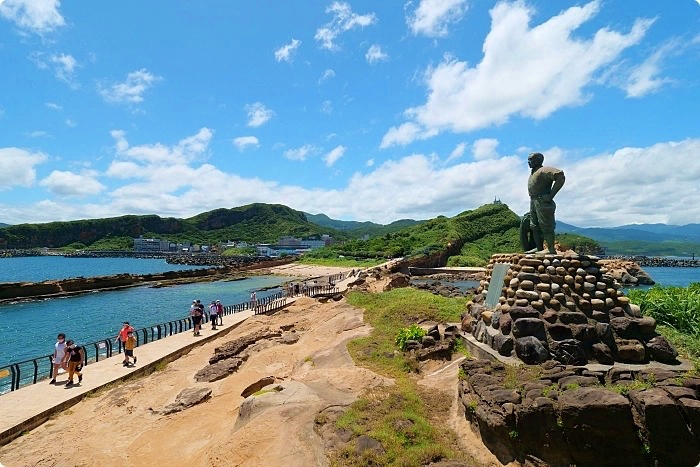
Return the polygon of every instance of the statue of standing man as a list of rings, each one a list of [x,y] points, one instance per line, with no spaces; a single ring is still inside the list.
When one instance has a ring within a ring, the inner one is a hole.
[[[540,153],[531,153],[528,157],[528,164],[531,169],[531,174],[528,180],[528,191],[530,198],[530,224],[537,250],[544,250],[544,243],[546,242],[549,253],[555,254],[554,240],[555,236],[555,213],[556,205],[553,199],[565,183],[565,176],[563,171],[556,168],[543,166],[544,156]]]

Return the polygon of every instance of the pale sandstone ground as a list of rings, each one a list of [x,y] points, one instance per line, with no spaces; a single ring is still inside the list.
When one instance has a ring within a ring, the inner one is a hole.
[[[272,316],[255,316],[228,335],[194,350],[150,376],[125,383],[87,399],[43,425],[0,449],[0,462],[5,466],[154,466],[278,466],[293,467],[322,466],[328,463],[322,440],[313,430],[315,416],[326,407],[348,405],[366,390],[393,382],[366,369],[356,367],[347,351],[347,341],[369,333],[371,329],[362,322],[362,310],[351,307],[343,301],[323,304],[303,297],[286,310]],[[273,330],[291,323],[301,339],[291,346],[267,340],[249,348],[250,357],[235,374],[214,383],[195,383],[193,375],[206,364],[215,347],[235,338],[268,327]],[[458,408],[456,385],[458,363],[442,364],[431,362],[424,369],[425,376],[420,383],[428,390],[439,392],[451,405],[447,422],[456,433],[464,450],[482,466],[501,466],[472,432]],[[213,391],[211,400],[178,413],[166,416],[156,415],[151,409],[159,410],[173,401],[180,390],[192,387],[210,387]],[[270,375],[275,376],[283,390],[251,397],[246,400],[241,417],[239,412],[245,400],[240,394],[250,384]],[[381,282],[368,284],[372,290],[381,290]],[[311,276],[334,273],[325,271]]]
[[[269,272],[273,274],[284,275],[306,278],[311,277],[328,276],[340,273],[348,274],[354,268],[345,267],[323,266],[299,263],[296,262],[288,264],[274,267],[269,269]]]

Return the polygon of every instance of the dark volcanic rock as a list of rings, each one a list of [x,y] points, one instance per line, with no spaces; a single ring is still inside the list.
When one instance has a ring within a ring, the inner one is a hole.
[[[540,340],[546,340],[544,322],[538,318],[519,318],[514,321],[513,330],[513,337],[519,338],[529,336],[533,336]]]
[[[416,360],[422,361],[430,359],[437,360],[450,360],[452,355],[452,351],[454,344],[454,340],[442,341],[433,346],[426,348],[422,348],[416,351]]]
[[[534,364],[541,363],[549,359],[550,355],[548,351],[544,346],[540,340],[533,336],[527,336],[516,339],[515,344],[515,350],[518,357],[527,364]]]
[[[602,343],[595,343],[592,347],[593,358],[601,364],[610,365],[614,364],[614,359],[610,348],[606,344]]]
[[[539,318],[540,315],[538,311],[533,308],[529,306],[527,307],[513,307],[509,309],[509,313],[513,321],[523,318]]]
[[[575,339],[563,339],[565,340],[553,341],[551,344],[549,350],[552,358],[562,363],[572,365],[582,365],[587,363],[586,353],[581,342]]]
[[[493,348],[501,355],[506,356],[510,356],[513,350],[514,346],[514,341],[513,337],[509,335],[497,334],[493,340]]]
[[[215,354],[209,359],[209,363],[213,364],[223,360],[235,357],[248,347],[258,341],[275,337],[280,337],[282,334],[280,330],[273,330],[266,328],[241,337],[226,343],[220,347],[214,349]]]
[[[624,317],[615,317],[610,320],[610,324],[612,327],[614,333],[619,337],[625,339],[641,339],[641,335],[638,324],[637,320],[632,319]]]
[[[363,452],[368,450],[374,452],[378,454],[384,454],[385,450],[381,443],[375,439],[365,435],[362,435],[357,438],[356,443],[356,452],[361,455]]]
[[[651,354],[652,359],[664,363],[673,363],[677,362],[676,358],[679,354],[677,352],[664,336],[656,336],[647,342],[647,347]]]
[[[641,443],[637,435],[637,429],[634,423],[629,401],[624,396],[599,388],[585,387],[566,391],[559,396],[560,414],[564,434],[573,463],[577,465],[597,466],[604,460],[604,465],[646,466]]]
[[[616,343],[618,356],[621,361],[625,362],[640,363],[646,361],[646,350],[642,343],[636,340],[617,340]]]
[[[224,378],[237,371],[237,370],[244,361],[242,358],[234,357],[235,358],[230,358],[208,365],[196,373],[194,377],[197,382],[213,382]]]
[[[427,331],[427,335],[431,337],[436,341],[440,341],[441,339],[439,329],[437,324],[428,329]]]
[[[636,409],[643,417],[649,435],[650,454],[662,465],[685,465],[692,466],[697,465],[700,460],[699,451],[692,434],[688,429],[684,420],[675,403],[662,388],[653,388],[645,391],[634,391],[630,392],[630,398]]]

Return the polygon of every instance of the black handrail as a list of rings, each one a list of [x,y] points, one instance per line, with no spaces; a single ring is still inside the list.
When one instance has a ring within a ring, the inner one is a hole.
[[[0,396],[4,393],[3,379],[10,376],[9,391],[16,391],[22,386],[36,383],[51,376],[53,371],[52,354],[13,363],[0,367]],[[157,340],[193,329],[193,321],[191,317],[187,317],[138,329],[134,333],[138,346],[148,343],[148,333],[151,333],[150,342]],[[265,313],[287,306],[287,293],[283,291],[257,300],[255,308],[250,301],[223,307],[223,316],[230,315],[248,310],[253,310],[255,314]],[[117,339],[116,350],[113,345],[111,337],[82,345],[84,352],[84,365],[122,353],[124,349],[121,340]],[[210,318],[208,313],[203,314],[203,323],[207,323]],[[316,286],[312,289],[325,288],[329,286]],[[23,381],[22,374],[27,374]],[[160,326],[164,326],[161,334]],[[155,327],[159,328],[156,335]]]

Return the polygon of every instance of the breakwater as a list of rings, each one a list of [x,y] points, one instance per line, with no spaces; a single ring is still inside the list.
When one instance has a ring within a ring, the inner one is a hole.
[[[151,259],[165,259],[168,264],[195,266],[228,267],[238,268],[258,264],[265,261],[270,261],[270,257],[258,256],[224,256],[217,254],[199,253],[155,252],[115,251],[79,251],[63,255],[68,258],[128,258]]]
[[[3,250],[0,250],[0,258],[21,257],[41,256],[44,254],[40,250],[36,249],[7,249]]]
[[[615,255],[611,256],[605,256],[604,259],[614,259],[634,261],[643,267],[700,267],[700,259],[682,259],[659,257],[636,256],[630,255]]]
[[[61,297],[102,290],[113,290],[140,285],[140,284],[181,280],[193,280],[208,277],[221,276],[254,269],[272,267],[293,262],[294,258],[271,259],[267,258],[257,258],[257,260],[235,266],[221,267],[175,271],[152,274],[120,274],[85,278],[81,277],[58,280],[50,280],[39,282],[9,282],[0,284],[0,302],[4,302],[25,299],[39,299]]]

